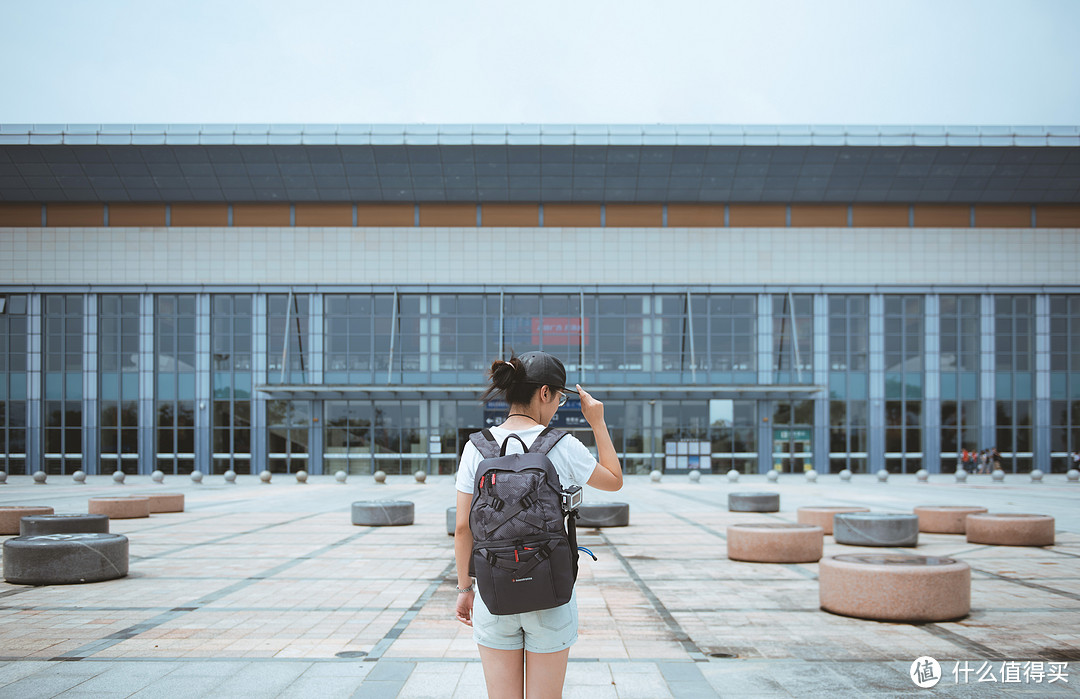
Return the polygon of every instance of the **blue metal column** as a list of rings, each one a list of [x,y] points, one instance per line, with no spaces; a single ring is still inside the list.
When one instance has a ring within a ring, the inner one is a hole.
[[[196,298],[196,373],[195,396],[196,403],[195,426],[195,469],[204,473],[211,473],[213,459],[212,444],[212,394],[211,371],[212,364],[211,349],[211,295],[206,293],[199,293]]]
[[[309,295],[309,332],[305,339],[308,349],[305,353],[305,361],[309,367],[304,382],[318,385],[324,382],[323,345],[324,319],[323,321],[324,297],[322,293],[314,293]],[[309,455],[309,473],[316,475],[324,473],[323,444],[324,402],[321,398],[312,401],[308,451]]]
[[[828,294],[815,294],[813,300],[813,310],[814,314],[812,350],[813,354],[813,380],[816,385],[828,386],[829,370]],[[829,405],[830,395],[826,387],[826,392],[813,398],[812,448],[814,469],[820,473],[830,473],[829,446]]]
[[[880,294],[870,294],[869,299],[869,358],[868,409],[868,472],[875,473],[885,468],[885,407],[884,324],[884,297]]]
[[[258,293],[254,295],[252,306],[252,385],[263,384],[267,379],[268,358],[267,323],[268,300],[266,293]],[[269,446],[267,423],[267,401],[264,395],[258,394],[252,389],[250,454],[251,458],[251,474],[257,474],[269,468],[268,452]],[[288,341],[288,327],[283,340]],[[286,367],[286,376],[290,375]]]
[[[156,468],[155,426],[156,422],[155,397],[155,382],[156,359],[154,351],[155,323],[155,296],[151,293],[140,294],[140,313],[138,369],[138,472],[143,475],[152,473]]]
[[[932,473],[941,473],[941,404],[940,381],[940,300],[938,294],[927,294],[924,300],[924,366],[922,410],[923,468]]]
[[[41,293],[28,294],[27,321],[28,326],[26,388],[26,422],[27,426],[26,445],[26,462],[25,469],[28,476],[44,468],[44,436],[43,427],[44,411],[43,388],[43,320],[43,302]]]
[[[1050,424],[1051,420],[1050,379],[1050,300],[1047,294],[1038,294],[1035,300],[1036,321],[1035,326],[1035,396],[1034,415],[1035,423],[1033,468],[1050,474],[1052,466],[1051,457],[1051,439]]]
[[[98,397],[98,373],[99,369],[98,350],[98,298],[96,294],[83,294],[83,336],[82,409],[83,413],[81,442],[83,471],[89,474],[111,473],[120,468],[120,460],[103,467],[100,456],[100,411]]]
[[[995,399],[996,394],[995,371],[995,343],[996,327],[994,307],[994,295],[983,293],[980,297],[980,334],[981,338],[980,347],[979,399],[980,409],[980,442],[975,448],[980,450],[996,444],[996,422]]]
[[[772,295],[765,293],[757,294],[757,376],[759,385],[774,384],[772,368]],[[757,445],[759,473],[765,474],[772,469],[772,441],[773,427],[770,420],[773,410],[773,402],[769,400],[758,400]]]

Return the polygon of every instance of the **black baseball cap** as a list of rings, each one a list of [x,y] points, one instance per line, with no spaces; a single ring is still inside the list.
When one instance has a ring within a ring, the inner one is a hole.
[[[563,363],[556,357],[543,351],[532,351],[517,356],[526,370],[526,382],[536,384],[553,386],[562,391],[577,394],[577,391],[566,387],[566,373]]]

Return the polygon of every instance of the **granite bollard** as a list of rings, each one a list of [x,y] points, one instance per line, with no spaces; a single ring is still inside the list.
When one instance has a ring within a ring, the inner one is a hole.
[[[821,527],[807,524],[779,523],[742,523],[728,526],[726,531],[727,537],[727,555],[729,559],[750,562],[779,563],[799,563],[816,562],[821,558],[823,551],[823,531]]]
[[[836,542],[841,544],[861,546],[880,546],[885,547],[916,546],[918,541],[919,519],[915,514],[898,514],[862,512],[835,514],[833,521],[833,535]]]
[[[801,524],[815,525],[821,527],[824,535],[831,535],[833,531],[833,519],[836,514],[859,512],[869,512],[869,508],[853,506],[809,506],[797,508],[797,522]]]
[[[107,516],[100,514],[76,514],[52,514],[32,515],[21,517],[19,536],[29,536],[55,534],[86,533],[109,533],[109,520]]]
[[[988,544],[1003,546],[1053,546],[1055,541],[1054,517],[1047,515],[1019,513],[981,513],[968,515],[966,519],[966,541],[970,543]]]
[[[578,509],[578,515],[577,526],[581,528],[594,528],[621,527],[629,525],[629,504],[622,502],[601,502],[599,503],[584,503]]]
[[[975,514],[987,512],[987,508],[975,506],[955,505],[925,505],[913,508],[913,513],[919,518],[919,531],[927,533],[965,534],[965,518],[970,514]]]
[[[359,526],[397,526],[412,525],[414,521],[415,505],[410,501],[376,500],[374,501],[359,501],[352,503],[352,524]]]
[[[728,510],[734,512],[778,512],[780,508],[780,493],[760,492],[734,492],[728,494]]]
[[[18,535],[20,532],[20,521],[24,516],[53,514],[55,509],[49,506],[37,505],[25,505],[23,506],[0,506],[0,535]]]
[[[126,576],[128,572],[128,539],[124,535],[105,533],[68,533],[16,537],[3,543],[3,567],[5,580],[12,584],[35,585],[55,585],[97,582]]]
[[[966,617],[970,611],[971,581],[970,567],[966,563],[950,558],[900,554],[846,554],[821,559],[819,566],[819,602],[822,610],[841,615],[874,620],[920,623],[952,620]]]

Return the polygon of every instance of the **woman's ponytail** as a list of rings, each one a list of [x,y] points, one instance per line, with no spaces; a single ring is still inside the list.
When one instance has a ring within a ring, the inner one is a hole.
[[[512,355],[509,360],[495,360],[488,372],[490,384],[481,397],[481,401],[486,402],[497,396],[502,398],[508,402],[512,402],[520,390],[514,391],[515,387],[522,388],[520,381],[525,378],[525,369],[520,359]]]

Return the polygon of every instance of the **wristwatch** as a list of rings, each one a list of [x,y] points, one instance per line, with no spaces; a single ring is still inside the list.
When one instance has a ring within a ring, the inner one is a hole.
[[[456,589],[459,594],[471,592],[474,590],[475,585],[475,581],[465,588],[456,587]]]

